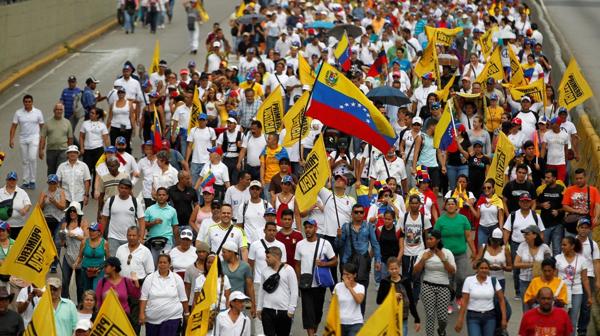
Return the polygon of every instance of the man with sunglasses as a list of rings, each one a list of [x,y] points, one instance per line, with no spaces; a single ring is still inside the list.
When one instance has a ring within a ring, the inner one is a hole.
[[[369,251],[373,249],[375,261],[375,271],[381,270],[381,251],[375,230],[375,226],[370,224],[364,219],[365,209],[363,205],[359,204],[352,205],[351,221],[344,224],[337,232],[336,247],[342,251],[341,256],[341,266],[347,263],[351,263],[356,266],[358,271],[356,280],[367,289],[369,284],[369,276],[372,258]],[[366,304],[366,296],[361,305],[361,310],[364,316]]]
[[[120,246],[118,248],[115,255],[121,262],[121,276],[131,278],[133,281],[138,283],[140,289],[146,276],[154,272],[155,268],[151,252],[146,246],[140,243],[140,230],[138,226],[130,226],[127,231],[127,243]]]

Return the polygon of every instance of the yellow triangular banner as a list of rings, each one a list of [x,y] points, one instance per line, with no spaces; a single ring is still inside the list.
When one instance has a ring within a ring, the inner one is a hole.
[[[38,304],[34,309],[30,323],[26,327],[24,334],[24,336],[56,336],[56,330],[54,314],[54,308],[52,303],[50,287],[47,286]]]
[[[313,207],[317,200],[318,193],[325,185],[331,173],[326,150],[324,145],[323,136],[319,136],[315,143],[313,148],[305,159],[305,163],[304,170],[298,182],[295,192],[295,197],[297,201],[299,211],[302,212],[309,210]]]
[[[102,305],[99,310],[91,330],[90,335],[136,335],[136,334],[128,318],[128,317],[120,303],[116,292],[111,288],[107,294]]]
[[[257,112],[256,119],[261,122],[264,134],[278,133],[281,131],[283,115],[284,103],[282,91],[278,85],[262,103]]]
[[[574,57],[572,58],[565,72],[558,88],[558,105],[566,108],[569,110],[574,107],[581,104],[593,96],[592,90],[583,75]]]

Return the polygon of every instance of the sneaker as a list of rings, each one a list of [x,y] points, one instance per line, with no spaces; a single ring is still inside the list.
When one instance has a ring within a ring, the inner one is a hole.
[[[457,308],[457,310],[460,310],[462,303],[462,298],[458,298],[455,300],[455,304]]]
[[[521,301],[521,299],[519,295],[518,295],[514,297],[514,300],[517,301]]]
[[[451,304],[449,305],[447,310],[448,314],[452,314],[454,311],[454,306]]]

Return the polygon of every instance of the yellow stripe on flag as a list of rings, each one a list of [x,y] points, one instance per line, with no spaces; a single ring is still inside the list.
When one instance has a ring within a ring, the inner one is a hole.
[[[217,287],[218,275],[217,262],[213,262],[207,276],[203,286],[200,292],[196,292],[194,296],[194,307],[188,319],[185,335],[191,336],[194,335],[204,336],[207,334],[211,305],[217,301]]]
[[[593,96],[592,90],[583,75],[574,57],[572,58],[565,72],[558,88],[558,105],[566,108],[569,110],[574,107],[581,104]]]
[[[515,101],[519,100],[525,95],[529,96],[536,102],[543,102],[545,99],[545,88],[544,79],[540,78],[534,82],[527,85],[516,87],[510,88],[509,90],[512,97]]]
[[[92,327],[90,335],[136,335],[127,315],[124,310],[119,301],[119,299],[115,291],[111,288],[106,295],[102,305],[99,310]]]
[[[300,81],[303,85],[308,85],[312,87],[316,79],[316,76],[313,70],[306,60],[302,55],[298,55],[298,66]]]
[[[328,178],[331,174],[326,151],[323,139],[323,135],[319,137],[315,142],[314,147],[305,159],[305,163],[304,170],[299,180],[296,188],[295,195],[298,205],[298,209],[301,213],[312,208],[316,202],[319,191],[325,186]]]
[[[495,182],[495,190],[497,195],[501,195],[505,184],[505,170],[509,163],[515,155],[515,148],[506,135],[502,132],[500,132],[493,159],[485,180],[492,178]]]
[[[53,304],[52,303],[50,286],[47,286],[38,304],[34,309],[30,322],[26,327],[24,334],[24,336],[56,336],[56,330]]]
[[[334,293],[330,302],[326,322],[323,333],[323,336],[342,336],[339,306],[338,295]]]
[[[278,133],[281,131],[283,115],[283,95],[279,85],[278,85],[262,103],[257,112],[256,119],[261,122],[264,134]]]
[[[303,139],[309,134],[309,130],[312,120],[312,118],[304,116],[304,110],[308,101],[310,94],[307,90],[302,95],[287,112],[283,118],[283,124],[286,130],[285,136],[282,145],[285,147],[289,147],[296,143],[301,139]],[[299,133],[302,129],[302,134]]]

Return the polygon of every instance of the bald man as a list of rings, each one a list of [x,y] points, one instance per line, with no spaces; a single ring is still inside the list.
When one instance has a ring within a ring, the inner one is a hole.
[[[55,174],[59,165],[66,160],[66,150],[69,145],[73,144],[73,130],[69,121],[63,117],[65,109],[63,103],[58,103],[54,105],[53,114],[53,118],[48,120],[42,129],[40,138],[38,154],[40,160],[44,160],[44,154],[46,154],[47,170],[47,175]]]

